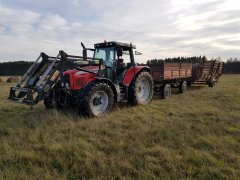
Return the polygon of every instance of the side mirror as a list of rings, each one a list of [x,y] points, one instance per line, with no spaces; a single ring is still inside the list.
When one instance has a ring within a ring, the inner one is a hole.
[[[123,50],[120,46],[117,50],[117,56],[119,57],[123,55]]]

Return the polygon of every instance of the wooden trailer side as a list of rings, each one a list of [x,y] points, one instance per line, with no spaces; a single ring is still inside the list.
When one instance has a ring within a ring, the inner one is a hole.
[[[196,83],[208,83],[210,81],[218,81],[218,79],[221,75],[223,71],[224,63],[216,60],[212,61],[205,61],[201,63],[197,63],[193,65],[193,81]]]
[[[149,65],[151,69],[152,75],[154,81],[161,81],[168,80],[181,79],[188,78],[192,76],[192,64],[190,63],[176,63],[162,62],[158,64],[151,64]]]

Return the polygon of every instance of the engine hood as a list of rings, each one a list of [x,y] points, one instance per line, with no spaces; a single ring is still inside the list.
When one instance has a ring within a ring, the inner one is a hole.
[[[68,79],[68,83],[66,80],[65,84],[63,82],[63,86],[66,84],[69,84],[71,90],[78,90],[82,88],[85,85],[92,81],[94,81],[97,76],[96,72],[97,73],[99,69],[99,66],[88,66],[81,69],[83,69],[91,72],[82,71],[78,69],[69,70],[64,72],[63,74],[63,78],[61,79]],[[94,73],[91,73],[92,72]]]
[[[74,70],[68,70],[63,73],[65,76],[65,74],[74,75],[74,74],[77,75],[86,74],[90,72],[87,72],[76,69],[72,69]],[[87,66],[89,67],[84,67],[81,69],[87,70],[92,72],[97,73],[99,69],[99,66]]]

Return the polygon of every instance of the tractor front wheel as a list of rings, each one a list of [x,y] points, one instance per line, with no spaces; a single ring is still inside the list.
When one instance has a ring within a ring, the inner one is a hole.
[[[129,92],[128,100],[128,104],[133,105],[143,105],[147,104],[152,100],[153,94],[153,81],[151,76],[149,72],[144,71],[140,73],[139,73],[135,79],[130,87]]]
[[[114,95],[112,89],[107,84],[99,82],[98,82],[87,85],[80,93],[79,96],[79,113],[83,115],[88,115],[86,116],[94,117],[101,116],[111,111],[113,107],[114,103]]]
[[[48,96],[46,96],[43,102],[44,105],[46,109],[54,109],[56,108],[58,110],[63,108],[62,104],[61,106],[60,104],[58,100],[58,99],[60,95],[58,91],[54,89],[52,90],[51,90]]]
[[[53,96],[53,90],[51,90],[48,96],[46,96],[43,102],[44,105],[46,109],[51,109],[55,108],[55,106]]]

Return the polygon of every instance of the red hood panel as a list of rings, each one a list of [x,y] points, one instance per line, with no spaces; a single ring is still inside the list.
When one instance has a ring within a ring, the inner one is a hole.
[[[70,89],[73,90],[79,90],[85,85],[92,81],[94,81],[97,76],[96,74],[83,71],[75,69],[71,70],[69,70],[64,72],[63,74],[66,75],[68,74],[70,77]],[[99,69],[99,66],[90,66],[82,68],[83,69],[91,71],[97,73]]]
[[[91,71],[96,72],[99,70],[99,66],[88,66],[86,67],[81,68],[83,69]],[[65,74],[76,74],[74,73],[79,74],[80,72],[84,72],[85,71],[76,70],[78,69],[74,69],[72,70],[68,70],[62,73]]]

